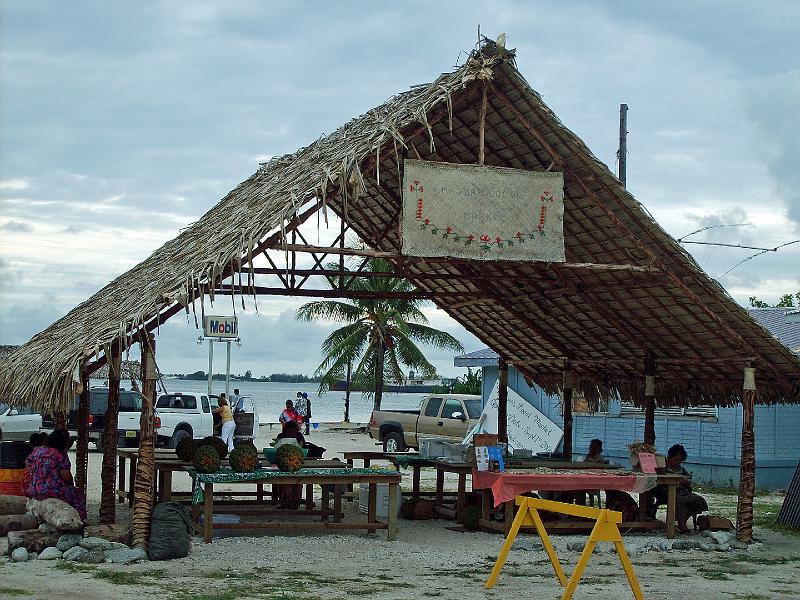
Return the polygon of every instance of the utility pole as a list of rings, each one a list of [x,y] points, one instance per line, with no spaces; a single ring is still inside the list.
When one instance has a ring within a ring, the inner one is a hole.
[[[619,145],[618,156],[618,177],[625,188],[626,185],[626,156],[627,150],[626,146],[627,130],[627,117],[628,105],[624,103],[620,105]]]

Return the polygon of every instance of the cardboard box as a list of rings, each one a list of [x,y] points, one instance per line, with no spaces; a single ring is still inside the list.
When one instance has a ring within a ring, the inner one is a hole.
[[[498,442],[498,438],[497,434],[475,434],[473,437],[473,444],[475,447],[484,446],[495,446]]]

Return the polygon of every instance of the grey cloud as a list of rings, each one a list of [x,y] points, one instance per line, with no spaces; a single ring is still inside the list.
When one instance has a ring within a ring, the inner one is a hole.
[[[34,231],[34,228],[30,224],[23,222],[19,221],[11,220],[0,226],[0,230],[9,232],[22,233],[29,233]]]
[[[765,190],[766,201],[774,204],[776,200],[783,200],[787,207],[789,218],[795,222],[796,233],[800,233],[800,170],[797,163],[800,152],[800,120],[798,120],[798,107],[800,107],[800,68],[780,73],[762,81],[758,81],[749,87],[749,116],[760,126],[759,135],[761,155],[776,183],[778,198],[771,198],[769,192]],[[800,46],[796,49],[800,54]]]

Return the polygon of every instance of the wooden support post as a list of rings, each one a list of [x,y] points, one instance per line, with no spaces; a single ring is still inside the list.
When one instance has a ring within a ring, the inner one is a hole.
[[[478,161],[479,165],[484,165],[485,157],[485,126],[487,107],[488,81],[483,83],[482,98],[479,119],[479,159]]]
[[[498,422],[497,426],[498,438],[498,442],[508,443],[507,426],[508,376],[509,368],[508,363],[505,357],[499,357],[499,378],[498,401]]]
[[[116,486],[119,397],[121,370],[121,353],[119,344],[111,346],[111,356],[108,364],[109,368],[109,387],[104,429],[102,433],[102,442],[103,454],[101,474],[102,484],[100,512],[100,524],[114,524],[116,519]]]
[[[572,408],[573,390],[574,385],[572,372],[568,364],[564,368],[563,379],[563,448],[562,455],[565,460],[572,460],[573,415]]]
[[[154,413],[154,404],[156,389],[155,338],[147,332],[141,340],[142,406],[140,421],[140,445],[133,489],[133,511],[132,534],[134,547],[148,549],[150,530],[152,517],[155,464],[154,448],[155,442]],[[205,490],[207,497],[213,493],[213,487],[209,483]],[[207,521],[205,534],[210,535],[210,522]]]
[[[653,353],[649,351],[645,354],[644,365],[645,380],[644,401],[644,415],[645,419],[644,426],[644,442],[655,447],[656,438],[654,425],[655,411],[655,374],[656,368],[655,357]]]
[[[744,370],[743,399],[743,414],[741,442],[740,484],[737,511],[736,536],[738,541],[749,543],[753,542],[753,499],[755,487],[755,448],[754,425],[754,407],[756,396],[755,369],[748,364]]]
[[[85,493],[87,486],[88,460],[88,427],[90,396],[90,383],[88,377],[83,370],[81,373],[81,381],[82,389],[80,395],[77,417],[76,467],[76,486]]]

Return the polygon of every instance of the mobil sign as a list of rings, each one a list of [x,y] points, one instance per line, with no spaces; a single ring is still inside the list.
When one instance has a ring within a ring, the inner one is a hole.
[[[229,338],[238,338],[238,320],[236,316],[207,316],[204,317],[204,337]]]

